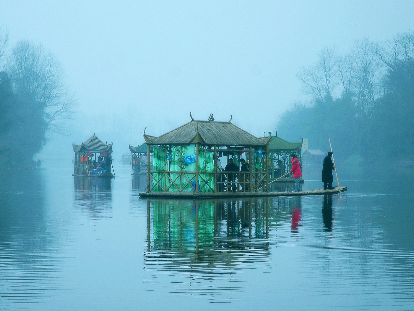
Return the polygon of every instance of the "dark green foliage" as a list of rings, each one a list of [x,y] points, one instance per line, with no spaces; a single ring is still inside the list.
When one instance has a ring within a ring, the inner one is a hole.
[[[383,158],[392,157],[397,153],[399,157],[404,158],[412,157],[414,149],[414,59],[409,59],[404,61],[398,61],[393,67],[388,70],[384,80],[384,85],[386,92],[382,98],[378,100],[374,109],[372,126],[375,132],[375,149],[381,149],[381,146],[386,146],[379,155]]]
[[[27,42],[19,42],[12,51],[11,55],[7,58],[6,71],[0,73],[0,159],[3,168],[12,167],[19,167],[24,168],[33,166],[33,158],[35,154],[41,151],[46,141],[46,134],[48,130],[56,128],[56,122],[58,118],[66,117],[65,113],[69,111],[68,106],[69,102],[65,97],[61,82],[61,73],[60,68],[51,55],[45,53],[40,46],[35,46]]]

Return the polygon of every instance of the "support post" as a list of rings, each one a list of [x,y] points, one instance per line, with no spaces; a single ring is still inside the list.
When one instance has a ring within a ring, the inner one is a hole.
[[[218,173],[217,175],[218,169],[217,165],[218,161],[217,150],[216,145],[214,145],[213,153],[214,171],[214,192],[217,193],[218,187],[217,182],[218,184]]]
[[[268,156],[267,145],[265,151],[266,152],[265,159],[265,167],[266,179],[266,183],[265,192],[268,192],[269,188],[269,158]]]
[[[249,182],[249,189],[252,193],[253,191],[253,185],[252,183],[253,179],[253,162],[252,164],[253,158],[252,152],[252,148],[250,145],[249,150]]]
[[[151,192],[151,183],[150,185],[151,179],[151,174],[150,167],[151,169],[150,161],[151,157],[150,156],[150,146],[151,145],[147,144],[147,192]]]
[[[196,177],[195,175],[196,179],[195,192],[199,193],[199,185],[198,187],[199,179],[199,143],[196,143]]]

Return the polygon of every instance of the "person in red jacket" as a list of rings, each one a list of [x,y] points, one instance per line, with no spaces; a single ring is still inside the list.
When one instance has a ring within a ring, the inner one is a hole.
[[[302,175],[301,170],[301,166],[298,159],[297,158],[296,154],[292,154],[291,157],[291,168],[290,173],[293,174],[293,178],[295,179],[295,191],[298,192],[300,191],[300,179]]]

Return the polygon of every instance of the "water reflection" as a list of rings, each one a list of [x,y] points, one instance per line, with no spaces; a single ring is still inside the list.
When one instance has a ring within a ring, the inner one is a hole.
[[[137,191],[140,192],[144,192],[146,191],[147,179],[147,175],[145,174],[136,174],[132,175],[132,189]]]
[[[147,250],[145,254],[145,268],[155,274],[166,272],[170,273],[179,272],[183,279],[173,281],[175,293],[189,293],[194,292],[194,280],[200,284],[199,294],[216,296],[224,290],[239,291],[243,288],[240,284],[229,284],[212,288],[202,287],[206,280],[227,280],[232,283],[239,282],[236,272],[243,269],[255,269],[260,265],[270,266],[271,245],[276,245],[276,232],[278,227],[289,223],[292,218],[292,212],[296,213],[301,210],[300,201],[295,197],[281,200],[272,198],[262,199],[225,200],[207,201],[183,201],[147,200]],[[179,289],[175,288],[178,283],[182,285]],[[299,226],[300,218],[295,225]],[[231,279],[224,277],[231,275]],[[191,281],[186,279],[187,275]],[[271,236],[272,229],[274,234]]]
[[[74,176],[74,186],[76,190],[83,190],[106,191],[110,191],[112,187],[112,178],[91,177],[79,176]]]
[[[105,217],[111,217],[112,203],[112,187],[113,179],[111,178],[88,177],[82,176],[74,176],[75,199],[74,202],[76,207],[80,207],[82,211],[87,213],[91,218],[95,219]]]
[[[324,227],[324,231],[328,232],[332,232],[333,222],[333,218],[332,199],[332,195],[328,194],[325,194],[323,199],[322,212],[323,221]]]
[[[270,191],[279,192],[293,192],[294,190],[294,182],[276,182],[271,184],[270,185]]]
[[[55,275],[59,261],[52,256],[56,252],[54,244],[56,243],[55,238],[50,232],[45,209],[45,200],[44,183],[41,172],[36,170],[19,170],[15,171],[2,171],[0,182],[0,279],[0,300],[7,306],[12,303],[21,302],[33,303],[43,299],[47,292],[54,289],[56,279]]]
[[[301,212],[302,214],[301,208],[302,210],[301,202],[302,198],[299,196],[297,196],[292,199],[292,200],[294,203],[292,214],[291,227],[292,234],[293,233],[298,233],[301,220]]]

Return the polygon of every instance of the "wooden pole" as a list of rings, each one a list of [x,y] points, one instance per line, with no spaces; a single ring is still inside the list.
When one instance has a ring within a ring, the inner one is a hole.
[[[268,184],[270,184],[286,176],[290,174],[290,172],[289,172],[287,173],[286,173],[283,175],[275,179]]]
[[[253,162],[252,164],[253,158],[253,150],[251,146],[249,148],[249,173],[248,177],[249,191],[252,192],[253,192]]]
[[[196,178],[195,192],[199,192],[199,185],[198,187],[199,179],[199,143],[196,143],[196,173],[195,180]]]
[[[340,185],[338,175],[336,168],[336,166],[333,153],[332,148],[332,146],[330,138],[329,137],[330,150],[332,154],[331,156],[334,167],[335,175],[336,175],[336,179],[339,191],[340,191]]]
[[[214,145],[213,153],[214,171],[214,192],[217,193],[218,191],[218,184],[217,186],[218,180],[218,173],[217,175],[218,169],[217,165],[218,163],[218,157],[216,147],[216,145]]]
[[[151,161],[150,152],[151,148],[149,144],[147,144],[147,192],[151,192]]]
[[[266,193],[269,189],[268,187],[269,185],[269,173],[272,173],[269,170],[269,159],[267,144],[266,147],[266,151],[265,162],[266,168],[265,166],[266,178],[266,187],[265,189]]]
[[[278,180],[290,174],[290,172],[286,173],[283,175],[277,178],[270,182],[269,181],[269,185]],[[259,187],[258,190],[263,188],[263,186],[261,187]]]

